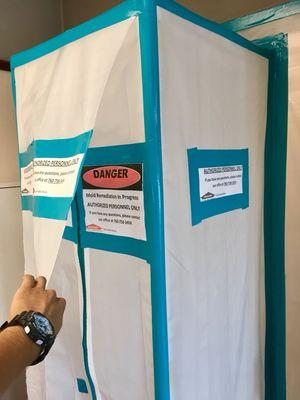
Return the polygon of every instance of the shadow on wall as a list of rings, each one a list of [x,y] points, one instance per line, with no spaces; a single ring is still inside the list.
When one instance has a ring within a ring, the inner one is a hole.
[[[9,60],[13,54],[24,50],[42,42],[62,32],[61,15],[61,0],[15,0],[11,1],[7,0],[0,0],[0,59]]]

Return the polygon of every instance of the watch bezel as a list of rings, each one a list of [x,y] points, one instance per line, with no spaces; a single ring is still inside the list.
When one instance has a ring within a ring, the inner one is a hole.
[[[19,322],[23,327],[26,334],[34,343],[41,347],[52,345],[56,337],[55,330],[51,322],[48,318],[43,315],[42,313],[30,310],[31,311],[21,313],[20,315]],[[48,334],[43,332],[39,330],[35,321],[35,315],[39,315],[47,320],[49,323],[54,334]]]

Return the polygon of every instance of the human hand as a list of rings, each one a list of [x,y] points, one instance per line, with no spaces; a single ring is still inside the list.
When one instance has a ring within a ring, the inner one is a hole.
[[[46,283],[47,282],[45,277],[39,277],[35,279],[32,275],[24,275],[22,284],[16,292],[13,298],[9,313],[9,321],[16,315],[24,311],[34,311],[39,312],[49,319],[53,326],[56,334],[60,331],[62,325],[63,315],[65,310],[66,302],[64,298],[58,298],[55,291],[51,289],[45,289]]]

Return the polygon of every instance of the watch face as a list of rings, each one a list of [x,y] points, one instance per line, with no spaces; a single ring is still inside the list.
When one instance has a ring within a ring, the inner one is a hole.
[[[53,335],[54,333],[52,328],[48,320],[43,316],[39,314],[34,314],[34,319],[36,327],[42,334],[49,335]]]

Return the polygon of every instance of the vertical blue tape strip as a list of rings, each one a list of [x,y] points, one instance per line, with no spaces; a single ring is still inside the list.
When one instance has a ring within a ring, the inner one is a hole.
[[[97,398],[94,383],[90,371],[88,355],[87,334],[87,296],[86,279],[85,266],[84,253],[84,249],[81,244],[80,239],[79,227],[77,224],[78,232],[78,241],[77,252],[80,268],[81,277],[82,283],[83,307],[83,325],[82,344],[84,363],[86,374],[90,388],[92,397],[92,400],[97,400]],[[74,210],[76,216],[76,220],[79,221],[80,216],[79,215],[79,207],[77,197],[75,195]]]
[[[268,116],[265,149],[265,183],[264,216],[265,262],[265,282],[266,316],[265,365],[265,400],[286,400],[286,337],[285,284],[285,209],[286,175],[287,136],[288,116],[288,57],[287,36],[281,34],[256,41],[256,44],[266,48],[272,52],[272,57],[269,66]]]
[[[154,371],[155,387],[155,400],[170,400],[168,343],[167,320],[166,288],[165,261],[164,228],[163,193],[161,136],[160,127],[159,69],[158,52],[157,10],[155,1],[145,0],[145,10],[139,17],[139,26],[141,53],[144,109],[146,141],[149,147],[147,154],[149,167],[153,177],[151,184],[151,197],[147,199],[145,203],[147,234],[152,256],[151,265],[152,322],[153,330]]]

